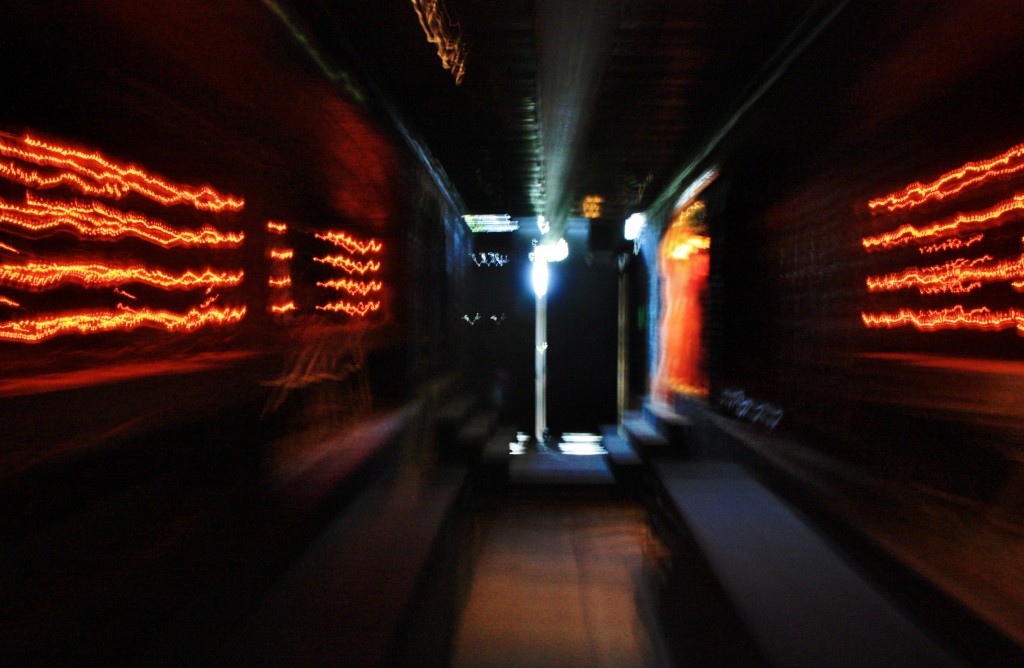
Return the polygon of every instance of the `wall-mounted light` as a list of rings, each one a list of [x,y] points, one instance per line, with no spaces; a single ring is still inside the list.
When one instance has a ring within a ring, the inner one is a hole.
[[[645,214],[641,213],[634,213],[626,219],[624,226],[624,239],[630,241],[635,241],[639,238],[642,231],[646,225],[647,219]]]

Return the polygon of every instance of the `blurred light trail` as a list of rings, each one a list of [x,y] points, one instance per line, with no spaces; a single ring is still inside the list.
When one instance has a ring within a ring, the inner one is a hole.
[[[352,279],[332,279],[332,280],[317,282],[316,286],[336,290],[344,291],[353,295],[366,296],[368,293],[382,290],[382,283],[378,281],[363,282]]]
[[[273,221],[267,221],[267,232],[274,234],[285,234],[288,228],[287,224]]]
[[[13,308],[19,308],[22,306],[17,302],[4,296],[0,296],[0,305],[1,305]]]
[[[379,262],[372,260],[364,262],[359,262],[343,256],[327,256],[323,257],[313,257],[314,261],[332,266],[343,270],[350,274],[364,274],[368,272],[375,272],[379,270],[381,266]]]
[[[138,265],[121,267],[94,263],[31,262],[24,264],[10,264],[0,265],[0,282],[32,291],[42,291],[67,283],[91,287],[101,286],[105,287],[133,283],[138,283],[171,290],[192,289],[198,287],[214,287],[235,286],[241,283],[244,274],[241,270],[233,272],[216,272],[211,269],[196,272],[191,270],[175,274]]]
[[[138,213],[125,212],[105,206],[98,202],[62,202],[44,199],[27,192],[25,205],[16,205],[0,199],[0,223],[36,235],[57,231],[69,230],[83,238],[97,238],[115,240],[127,237],[134,237],[167,248],[181,245],[188,246],[234,247],[240,245],[245,237],[244,232],[222,232],[208,226],[195,231],[176,229],[160,221]]]
[[[962,228],[983,225],[987,227],[997,226],[1006,221],[999,220],[1007,215],[1024,209],[1024,193],[1018,193],[1011,198],[985,210],[969,214],[958,214],[948,221],[934,223],[920,228],[908,224],[900,227],[893,231],[870,237],[864,237],[861,242],[868,251],[878,248],[887,250],[922,240],[959,233]]]
[[[268,286],[275,288],[280,288],[287,287],[292,285],[292,280],[290,276],[285,276],[281,277],[272,277],[268,279]]]
[[[335,231],[327,231],[329,232],[315,234],[315,238],[327,241],[333,245],[344,248],[348,253],[363,255],[380,252],[383,246],[380,242],[374,239],[370,239],[366,241],[360,241],[345,232]]]
[[[54,167],[62,170],[53,175],[45,176],[33,171],[27,171],[10,162],[0,163],[0,175],[32,188],[48,188],[63,185],[73,186],[84,194],[120,199],[131,191],[167,206],[185,203],[204,211],[238,211],[244,207],[244,200],[223,194],[208,186],[189,186],[176,184],[149,173],[134,165],[124,165],[111,161],[98,152],[86,152],[42,141],[26,134],[21,137],[0,133],[0,155],[41,166]]]
[[[1024,279],[1024,253],[1017,258],[998,261],[987,255],[974,259],[958,258],[939,265],[928,267],[915,267],[899,272],[881,276],[869,276],[866,280],[869,291],[892,291],[907,288],[917,287],[922,294],[951,293],[965,293],[979,288],[986,283]]]
[[[467,214],[462,216],[463,219],[472,232],[476,233],[499,232],[511,232],[519,229],[519,222],[516,220],[512,220],[510,214]]]
[[[16,254],[20,254],[20,251],[13,247],[6,244],[0,243],[0,250],[11,252]]]
[[[918,249],[921,254],[931,254],[956,249],[966,248],[985,239],[983,234],[979,233],[966,239],[955,238],[921,247]]]
[[[995,331],[1016,328],[1019,334],[1024,335],[1024,310],[1013,308],[996,311],[983,307],[967,310],[961,304],[945,309],[920,310],[904,309],[891,313],[862,313],[862,320],[868,328],[892,328],[906,326],[912,326],[920,330],[929,331],[944,329],[971,329],[987,331]]]
[[[354,303],[341,301],[320,305],[316,305],[317,310],[336,312],[343,312],[351,316],[360,317],[364,317],[370,312],[378,311],[380,307],[380,302],[375,301]]]
[[[68,333],[87,334],[120,330],[131,330],[141,327],[148,327],[172,332],[179,331],[192,331],[204,326],[229,324],[241,321],[247,312],[245,307],[213,309],[192,309],[185,313],[143,308],[135,310],[119,305],[116,311],[95,311],[46,316],[34,319],[0,322],[0,340],[35,343]]]
[[[462,44],[457,23],[453,26],[441,0],[410,0],[412,4],[428,42],[437,46],[437,53],[444,69],[451,71],[457,86],[461,84],[465,71],[466,50]]]
[[[1016,173],[1024,169],[1024,144],[1021,144],[996,157],[981,161],[966,163],[958,169],[948,172],[932,182],[925,184],[918,182],[912,183],[901,190],[883,197],[869,201],[868,206],[872,209],[883,207],[889,211],[914,207],[932,199],[939,200],[956,195],[967,188]]]
[[[291,260],[294,256],[294,251],[291,249],[275,249],[270,249],[269,257],[273,260]]]
[[[271,305],[269,310],[273,313],[277,314],[281,314],[296,310],[297,308],[294,302],[290,301],[281,304]]]

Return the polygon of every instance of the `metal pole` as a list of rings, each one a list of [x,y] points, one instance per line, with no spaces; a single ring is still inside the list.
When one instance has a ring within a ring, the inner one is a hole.
[[[537,297],[536,302],[535,335],[535,436],[539,444],[543,441],[546,424],[546,351],[547,347],[546,304],[546,294]]]

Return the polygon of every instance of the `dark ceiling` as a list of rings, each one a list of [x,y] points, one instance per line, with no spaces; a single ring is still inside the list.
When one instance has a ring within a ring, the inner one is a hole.
[[[588,194],[604,198],[598,227],[619,229],[627,213],[648,208],[659,195],[679,185],[677,178],[757,88],[840,3],[809,0],[450,0],[433,0],[446,9],[449,33],[459,35],[466,51],[464,76],[459,84],[442,65],[435,46],[428,42],[411,0],[322,0],[285,3],[263,2],[292,23],[314,51],[353,56],[413,136],[425,144],[451,180],[470,213],[546,214],[558,235],[566,218],[581,215],[581,200]]]

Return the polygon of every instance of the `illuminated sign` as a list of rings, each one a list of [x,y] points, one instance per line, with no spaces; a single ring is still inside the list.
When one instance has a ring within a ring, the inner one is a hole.
[[[604,200],[601,196],[595,195],[587,195],[583,200],[581,205],[583,216],[589,219],[595,219],[600,217],[602,209],[601,206]]]
[[[512,220],[510,214],[487,214],[479,215],[467,214],[462,217],[472,232],[477,233],[506,232],[515,231],[519,229],[519,222],[516,220]]]

